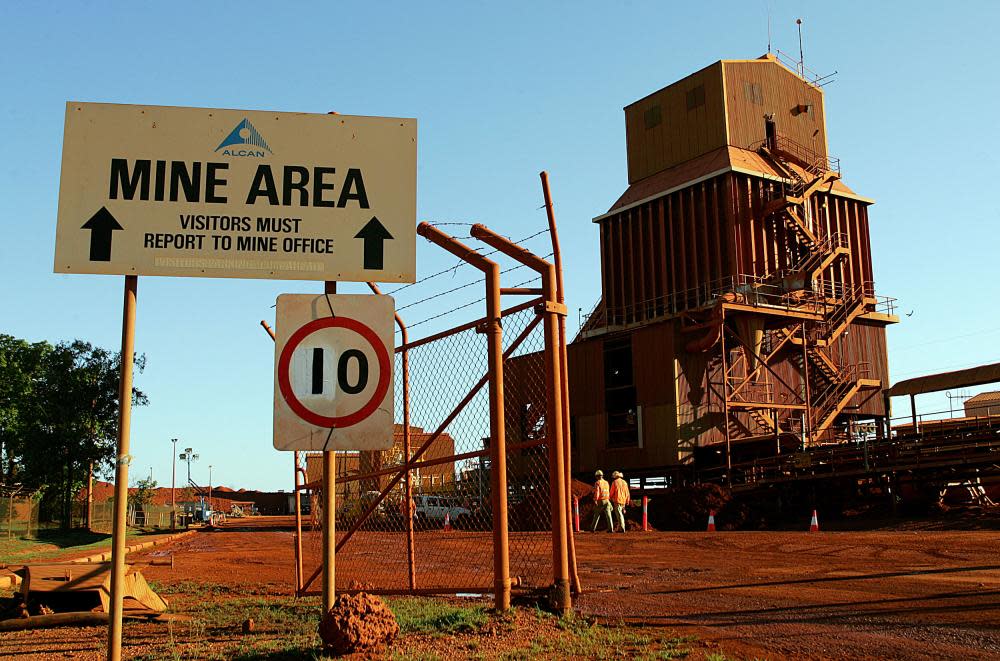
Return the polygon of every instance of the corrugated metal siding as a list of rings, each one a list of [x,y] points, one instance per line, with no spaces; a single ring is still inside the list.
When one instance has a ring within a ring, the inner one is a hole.
[[[772,61],[761,60],[744,62],[723,62],[726,92],[729,145],[746,148],[765,139],[764,115],[773,113],[778,133],[822,155],[827,155],[823,95],[820,90],[806,83],[785,67]],[[797,112],[799,105],[812,105],[812,112]]]
[[[604,405],[603,341],[599,338],[589,340],[581,340],[567,345],[570,411],[572,416],[585,416],[603,413]]]
[[[716,63],[636,102],[625,108],[628,167],[628,179],[631,183],[726,145],[726,127],[723,94],[721,61]],[[688,94],[700,87],[703,91],[703,104],[688,108]],[[659,124],[647,127],[647,118],[658,106]]]
[[[605,304],[610,324],[623,324],[650,319],[687,308],[694,290],[704,290],[730,274],[731,229],[726,213],[730,206],[727,173],[626,210],[600,221],[601,242]]]
[[[824,283],[839,286],[856,287],[866,285],[869,290],[872,285],[873,277],[867,208],[867,204],[861,201],[833,196],[821,192],[814,194],[810,205],[812,228],[821,240],[836,234],[846,235],[851,254],[849,260],[840,260],[822,273],[819,280]]]
[[[634,323],[688,308],[695,293],[717,285],[721,279],[738,275],[763,277],[789,267],[805,254],[786,225],[759,217],[766,202],[779,196],[781,184],[761,177],[732,172],[709,179],[600,220],[603,283],[609,321],[614,324]],[[821,241],[837,233],[847,236],[851,259],[841,259],[821,274],[819,282],[854,287],[872,283],[872,268],[866,203],[818,192],[810,199],[809,226]]]
[[[607,447],[607,420],[604,403],[604,338],[579,341],[569,345],[570,413],[575,431],[574,446],[575,471],[587,471],[598,468],[630,470],[674,465],[678,462],[677,443],[677,419],[671,375],[673,371],[675,322],[664,322],[641,328],[631,333],[634,384],[636,391],[636,403],[641,407],[642,427],[642,447]]]
[[[670,323],[658,323],[637,329],[632,336],[633,373],[638,403],[644,405],[673,404],[674,400],[673,392],[664,376],[671,370],[674,353],[674,325]]]
[[[723,415],[721,389],[717,384],[721,384],[720,364],[712,362],[712,357],[719,351],[717,347],[706,353],[679,353],[676,357],[676,364],[674,376],[674,392],[677,403],[677,438],[678,449],[681,454],[692,452],[694,448],[724,440],[724,432],[721,426]]]
[[[886,334],[884,326],[857,321],[851,324],[850,328],[846,333],[841,335],[830,349],[831,355],[841,364],[866,365],[868,378],[880,380],[883,388],[889,387]],[[854,397],[844,413],[866,416],[885,416],[883,399],[879,391],[867,391]]]

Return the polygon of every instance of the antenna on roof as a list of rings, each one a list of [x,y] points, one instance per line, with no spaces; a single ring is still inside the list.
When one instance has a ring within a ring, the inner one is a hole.
[[[798,35],[800,51],[800,56],[798,64],[798,72],[801,78],[805,78],[805,72],[803,48],[802,37],[802,19],[798,18],[796,21],[798,31]]]
[[[825,75],[821,76],[816,73],[805,66],[804,61],[804,51],[802,33],[802,18],[796,19],[799,42],[799,57],[796,61],[793,56],[785,52],[780,49],[776,49],[776,59],[790,69],[794,69],[795,73],[805,82],[813,87],[820,88],[832,82],[834,77],[838,71]]]
[[[767,17],[767,52],[769,55],[772,51],[772,40],[771,11],[770,4],[769,2],[766,3]]]

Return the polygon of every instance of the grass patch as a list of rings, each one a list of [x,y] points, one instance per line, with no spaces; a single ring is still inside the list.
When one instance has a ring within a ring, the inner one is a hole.
[[[192,582],[186,582],[169,587],[161,586],[163,593],[185,595],[176,611],[193,617],[189,620],[168,624],[170,644],[168,649],[153,650],[146,656],[138,658],[150,661],[163,658],[234,659],[318,659],[319,640],[317,630],[320,613],[320,602],[318,598],[295,599],[289,596],[263,597],[226,589],[222,586]],[[246,635],[242,633],[243,623],[253,619],[254,633]]]
[[[485,606],[478,605],[468,606],[461,606],[434,599],[418,598],[397,598],[387,600],[387,604],[396,616],[401,634],[412,633],[430,633],[451,634],[477,631],[486,625],[490,618]]]
[[[550,618],[554,620],[557,633],[553,635],[536,637],[527,647],[507,652],[501,658],[507,661],[526,658],[551,659],[567,658],[612,659],[626,658],[641,661],[654,661],[685,658],[691,653],[687,645],[693,638],[674,636],[665,631],[635,630],[624,625],[612,626],[596,623],[591,619],[579,616],[559,618],[537,609],[534,614],[536,618]]]
[[[191,616],[192,620],[169,624],[170,645],[138,658],[150,661],[164,658],[235,659],[244,660],[279,659],[323,661],[317,629],[322,604],[318,597],[295,599],[290,596],[260,596],[243,589],[191,581],[170,584],[153,584],[158,593],[175,597],[171,610]],[[397,617],[402,636],[409,634],[447,635],[476,632],[491,620],[485,606],[462,606],[427,598],[396,598],[386,601]],[[414,654],[397,649],[389,658],[426,661],[440,659],[434,653]],[[254,620],[254,634],[242,636],[243,622]]]
[[[87,551],[110,549],[112,536],[101,533],[95,533],[84,530],[64,531],[57,529],[39,531],[35,539],[16,538],[12,539],[0,538],[0,562],[11,564],[40,561],[64,555],[70,550],[78,555],[85,555]],[[128,530],[127,539],[136,536],[138,531]]]
[[[433,598],[399,597],[385,599],[400,625],[400,637],[391,650],[374,658],[396,661],[450,661],[458,656],[463,658],[516,660],[577,658],[596,659],[626,658],[648,661],[684,658],[688,654],[687,643],[692,639],[673,637],[667,631],[610,626],[582,617],[560,619],[540,609],[520,609],[501,616],[491,612],[485,603],[457,603]],[[163,594],[173,596],[172,609],[193,619],[169,624],[169,642],[150,647],[142,659],[229,659],[265,661],[290,660],[323,661],[317,629],[321,608],[321,599],[253,594],[252,590],[195,582],[153,586]],[[488,655],[478,634],[485,634],[492,641],[527,631],[531,636],[511,639],[508,648],[491,646]],[[243,622],[253,619],[254,633],[243,635]],[[454,642],[443,638],[459,636]]]

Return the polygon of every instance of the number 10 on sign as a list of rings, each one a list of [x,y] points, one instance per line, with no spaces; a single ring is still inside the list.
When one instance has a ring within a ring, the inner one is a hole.
[[[274,447],[285,450],[386,449],[393,444],[393,300],[386,296],[356,295],[286,295],[278,297],[275,352]]]

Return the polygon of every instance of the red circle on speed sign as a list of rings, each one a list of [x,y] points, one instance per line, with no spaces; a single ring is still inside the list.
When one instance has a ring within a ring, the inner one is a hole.
[[[356,320],[344,317],[328,317],[311,321],[294,332],[285,345],[279,358],[278,367],[278,376],[279,388],[286,402],[295,414],[305,421],[317,426],[326,428],[345,427],[356,424],[368,417],[376,410],[384,398],[388,389],[390,376],[390,364],[388,352],[376,333],[371,328]],[[328,328],[342,328],[357,333],[372,346],[377,357],[379,368],[379,379],[371,399],[355,412],[342,416],[325,416],[308,409],[295,395],[291,386],[289,370],[292,355],[297,347],[307,337],[313,333]]]

